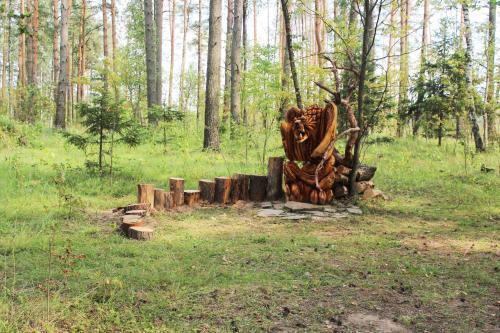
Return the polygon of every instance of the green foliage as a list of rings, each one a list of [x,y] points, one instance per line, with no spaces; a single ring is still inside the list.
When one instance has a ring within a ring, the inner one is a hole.
[[[110,95],[105,92],[97,95],[91,103],[82,103],[77,107],[82,118],[82,123],[85,127],[85,134],[75,134],[67,132],[63,134],[66,138],[67,142],[84,151],[87,158],[96,156],[98,162],[87,161],[87,166],[97,166],[99,172],[102,174],[105,163],[104,158],[106,154],[109,158],[110,173],[112,173],[113,147],[117,143],[123,143],[131,147],[135,147],[142,141],[143,135],[143,129],[135,120],[130,113],[125,112],[122,100],[111,99]],[[92,151],[94,147],[98,152]]]

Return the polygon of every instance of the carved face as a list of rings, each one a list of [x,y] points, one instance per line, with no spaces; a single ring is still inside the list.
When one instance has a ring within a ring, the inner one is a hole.
[[[306,124],[305,126],[306,121],[305,116],[303,116],[295,118],[293,125],[293,134],[296,141],[300,143],[304,142],[308,139],[308,135],[306,131]]]

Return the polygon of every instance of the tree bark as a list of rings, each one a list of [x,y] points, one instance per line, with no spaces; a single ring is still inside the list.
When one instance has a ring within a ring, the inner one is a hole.
[[[199,0],[198,5],[198,17],[197,40],[197,92],[196,115],[196,125],[197,129],[199,120],[201,104],[201,97],[202,65],[202,60],[201,56],[202,50],[202,43],[201,39],[202,37],[201,33],[202,17],[202,9],[201,0]]]
[[[181,69],[180,78],[179,91],[180,89],[179,96],[179,112],[185,112],[184,89],[185,71],[186,53],[188,25],[189,25],[189,8],[188,1],[184,0],[183,17],[183,37],[182,48]]]
[[[249,175],[249,198],[251,201],[260,202],[264,201],[266,198],[267,180],[267,176],[255,175]]]
[[[283,189],[283,170],[284,158],[280,157],[270,157],[268,163],[267,186],[267,199],[272,201],[277,200],[281,200],[284,194]]]
[[[429,0],[424,0],[424,5],[423,22],[421,44],[420,67],[420,71],[418,79],[423,84],[424,78],[423,67],[425,63],[427,55],[427,50],[429,39]],[[419,89],[417,96],[417,107],[414,114],[413,121],[413,136],[417,136],[420,125],[420,120],[422,113],[420,104],[423,100],[423,94],[422,89]]]
[[[200,199],[205,202],[209,203],[213,203],[214,202],[215,190],[215,181],[203,179],[199,181]]]
[[[170,191],[172,192],[173,202],[175,206],[182,206],[184,202],[184,179],[182,178],[170,178],[169,181]]]
[[[489,140],[495,143],[497,138],[496,117],[496,102],[494,94],[495,90],[495,78],[494,74],[495,66],[495,54],[496,46],[495,42],[496,40],[495,36],[496,30],[496,14],[497,0],[489,0],[488,36],[487,49],[487,83],[486,92],[487,114],[487,131]],[[485,139],[485,147],[487,143]]]
[[[476,109],[474,99],[472,77],[472,40],[468,4],[464,2],[462,5],[462,10],[464,18],[465,31],[466,49],[466,83],[468,92],[468,96],[470,101],[468,107],[468,116],[471,123],[471,127],[474,139],[476,151],[484,151],[483,141],[481,137],[479,127],[477,122]]]
[[[219,150],[219,128],[218,121],[219,99],[220,75],[221,39],[221,0],[210,0],[209,29],[208,49],[207,70],[205,108],[204,149],[210,149]]]
[[[216,177],[215,180],[215,202],[219,203],[220,204],[225,204],[230,203],[231,199],[230,197],[231,189],[231,178],[229,177]]]
[[[185,190],[184,193],[184,204],[191,207],[195,206],[199,204],[200,196],[200,191],[198,190]]]
[[[231,46],[231,104],[230,110],[233,121],[236,123],[240,123],[241,103],[241,52],[242,32],[242,28],[243,0],[234,0],[234,13],[233,30]]]
[[[303,109],[302,99],[300,91],[299,81],[298,80],[297,71],[295,65],[294,54],[292,44],[292,40],[290,22],[289,6],[288,4],[289,0],[281,0],[284,22],[285,26],[286,40],[287,48],[292,76],[295,92],[297,105],[299,109]]]
[[[152,228],[144,226],[133,226],[135,227],[130,227],[128,230],[128,236],[133,239],[140,240],[150,240],[153,238],[153,234],[154,230]]]
[[[173,78],[175,50],[175,29],[176,7],[176,0],[171,1],[172,4],[170,20],[170,45],[171,49],[170,58],[169,80],[168,101],[168,107],[172,107]]]
[[[225,53],[224,82],[223,103],[222,126],[226,126],[229,116],[230,111],[231,93],[231,70],[232,66],[231,57],[231,48],[233,28],[234,15],[234,11],[233,0],[227,0],[227,6],[228,8],[226,24],[226,38]]]
[[[151,206],[149,207],[154,207],[154,188],[153,184],[138,184],[138,193],[137,202],[139,203],[143,203],[148,204]]]
[[[5,11],[3,17],[3,32],[2,55],[2,81],[1,96],[2,104],[6,102],[7,84],[7,65],[8,61],[7,60],[9,56],[10,33],[9,29],[10,23],[10,18],[8,14],[10,11],[10,0],[7,0],[5,4]]]
[[[164,209],[170,209],[174,207],[175,206],[174,203],[173,196],[172,192],[168,191],[164,191],[163,193],[164,197],[163,201],[164,203]]]
[[[107,0],[102,0],[102,10],[103,32],[103,45],[104,67],[104,77],[103,75],[104,83],[104,91],[107,92],[108,90],[108,79],[109,73],[108,64],[109,58],[108,39],[108,35],[107,4]]]
[[[86,56],[85,52],[86,22],[86,18],[87,0],[82,0],[81,9],[80,23],[79,28],[78,54],[78,72],[77,77],[78,75],[77,90],[77,102],[83,101],[84,94],[82,80],[85,73],[85,56]]]
[[[408,20],[410,12],[410,0],[401,0],[400,11],[400,30],[401,35],[400,42],[400,68],[399,89],[398,112],[397,135],[400,138],[403,134],[403,130],[405,122],[405,115],[407,110],[408,104],[409,69],[408,39],[409,29],[409,25]]]
[[[155,31],[155,54],[156,58],[155,63],[155,93],[154,104],[158,105],[162,105],[162,55],[163,51],[162,47],[163,25],[163,12],[164,4],[163,0],[155,0],[154,7],[154,19],[156,28]]]
[[[61,22],[60,45],[60,58],[58,84],[56,103],[56,109],[55,126],[61,129],[65,129],[66,125],[66,115],[67,93],[69,85],[68,59],[69,27],[69,20],[71,5],[71,0],[61,0]]]
[[[164,210],[165,206],[165,191],[162,189],[155,188],[154,191],[154,206],[155,210],[160,211]]]
[[[52,66],[53,70],[52,77],[54,88],[54,100],[57,100],[57,89],[59,70],[59,60],[60,62],[59,55],[59,14],[58,16],[59,8],[59,0],[53,0],[52,4],[53,16],[53,22],[54,30],[52,42],[53,50],[53,60]]]
[[[144,3],[145,34],[146,67],[147,85],[147,105],[149,109],[155,104],[156,100],[156,75],[155,73],[156,69],[155,58],[154,35],[153,12],[153,0],[145,0]],[[154,121],[150,112],[147,117],[150,123]]]

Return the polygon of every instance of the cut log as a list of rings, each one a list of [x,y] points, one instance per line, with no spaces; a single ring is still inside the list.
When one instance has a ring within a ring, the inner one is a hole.
[[[174,207],[174,204],[172,192],[168,191],[164,191],[163,193],[164,199],[164,209],[170,209]]]
[[[215,180],[215,202],[222,204],[226,204],[230,202],[231,182],[231,178],[227,177],[216,177]]]
[[[251,201],[260,202],[265,201],[266,197],[267,181],[267,176],[255,175],[249,175],[249,198]]]
[[[151,208],[152,207],[154,206],[154,188],[153,184],[138,184],[138,203],[144,203],[149,204]]]
[[[334,195],[336,199],[344,197],[348,194],[348,190],[347,187],[339,184],[334,186]]]
[[[234,174],[231,181],[231,203],[235,203],[240,200],[245,200],[244,197],[248,198],[248,181],[245,175],[239,174]]]
[[[133,226],[135,227],[130,227],[128,230],[128,236],[133,239],[140,240],[151,240],[153,237],[153,229],[149,227],[141,226]]]
[[[126,212],[125,211],[125,215],[133,215],[146,216],[148,212],[147,210],[130,210]]]
[[[281,157],[270,157],[268,161],[267,187],[267,200],[273,201],[275,200],[279,200],[283,199],[283,169],[284,159]]]
[[[363,181],[367,181],[371,180],[374,176],[377,169],[377,167],[365,165],[361,164],[358,168],[356,177],[356,181],[360,182]]]
[[[165,204],[164,201],[165,200],[164,193],[166,191],[156,188],[158,189],[154,189],[154,208],[158,211],[163,211],[164,209]]]
[[[214,202],[215,190],[215,181],[212,180],[202,179],[200,181],[199,179],[200,200],[207,203],[212,203]]]
[[[249,199],[249,176],[244,174],[236,174],[240,182],[240,196],[239,200],[248,201]]]
[[[127,212],[133,210],[144,210],[149,211],[151,208],[150,204],[146,203],[140,203],[138,204],[134,204],[128,205],[125,207],[124,208],[125,212]]]
[[[183,205],[184,201],[184,179],[182,178],[170,178],[169,181],[170,190],[172,193],[173,200],[174,206],[179,206]]]
[[[126,234],[127,234],[130,227],[138,227],[143,225],[144,224],[144,220],[141,218],[142,219],[138,219],[124,220],[121,224],[121,230]]]
[[[200,195],[200,191],[198,190],[186,190],[184,193],[184,203],[187,205],[191,207],[195,206],[199,204]]]

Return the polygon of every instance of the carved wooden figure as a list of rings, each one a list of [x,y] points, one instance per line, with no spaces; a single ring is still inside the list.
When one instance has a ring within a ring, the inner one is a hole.
[[[336,136],[337,116],[337,107],[332,103],[328,103],[324,109],[317,106],[311,106],[304,110],[293,107],[286,113],[285,118],[281,125],[281,132],[284,149],[288,160],[284,165],[285,185],[285,192],[288,200],[304,202],[310,202],[316,204],[325,204],[331,201],[334,195],[333,186],[336,176],[335,167],[335,159],[331,145]]]

